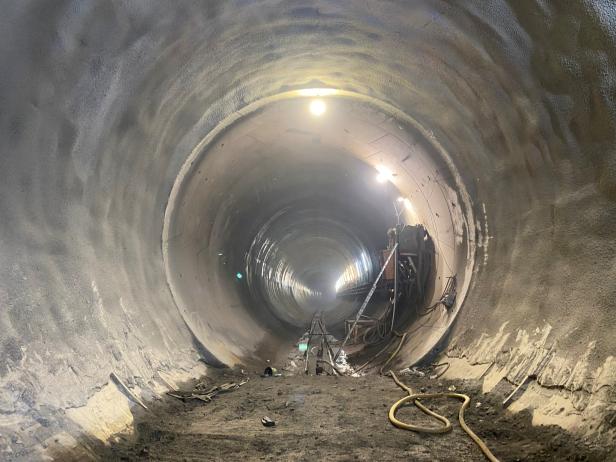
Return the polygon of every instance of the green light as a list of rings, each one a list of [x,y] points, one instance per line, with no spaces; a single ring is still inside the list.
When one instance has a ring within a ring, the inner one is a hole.
[[[241,272],[237,272],[236,274],[236,278],[239,280],[240,280],[244,277],[243,276]]]
[[[308,347],[308,344],[306,343],[299,343],[298,346],[298,348],[300,352],[304,352],[307,351]]]

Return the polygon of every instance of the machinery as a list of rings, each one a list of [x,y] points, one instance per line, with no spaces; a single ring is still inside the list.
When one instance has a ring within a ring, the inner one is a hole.
[[[381,274],[375,283],[375,291],[385,299],[385,304],[372,303],[376,306],[371,315],[365,315],[361,309],[358,318],[345,321],[345,333],[351,343],[376,343],[388,337],[395,328],[397,323],[407,321],[414,315],[418,314],[429,290],[434,258],[434,244],[425,227],[421,225],[401,225],[388,231],[388,247],[380,252]],[[367,286],[350,289],[342,295],[346,296],[366,293]]]

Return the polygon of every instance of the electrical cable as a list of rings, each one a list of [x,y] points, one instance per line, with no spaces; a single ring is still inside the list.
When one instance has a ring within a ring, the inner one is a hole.
[[[446,433],[452,430],[452,426],[449,420],[424,406],[419,400],[445,397],[458,399],[463,401],[462,405],[459,410],[458,417],[461,426],[464,430],[478,446],[486,457],[491,462],[501,462],[493,454],[484,442],[469,428],[464,419],[464,412],[469,406],[471,400],[469,396],[464,394],[450,392],[432,393],[413,393],[412,389],[401,382],[397,377],[394,372],[390,370],[389,372],[397,385],[408,393],[408,395],[399,400],[391,406],[388,415],[390,422],[395,426],[402,429],[422,433],[428,433],[433,434]],[[396,413],[400,407],[409,401],[412,401],[414,405],[426,414],[433,417],[442,423],[443,425],[439,427],[426,427],[404,423],[396,418]]]
[[[394,334],[400,337],[401,337],[401,339],[397,347],[394,351],[389,357],[379,370],[379,373],[382,374],[384,369],[395,357],[399,352],[407,336],[407,333],[402,334],[402,335],[394,331]]]
[[[362,339],[364,344],[376,344],[380,342],[386,338],[389,334],[388,324],[389,326],[388,318],[389,318],[391,302],[390,303],[385,311],[379,318],[375,319],[375,324],[365,329]]]
[[[443,362],[445,363],[432,364],[432,366],[431,367],[435,369],[439,367],[446,366],[442,371],[435,375],[429,377],[434,380],[439,378],[443,375],[448,371],[450,367],[450,363],[448,362]]]
[[[370,364],[383,353],[391,346],[388,342],[381,350],[374,355],[366,362],[362,365],[355,369],[355,372],[359,372],[369,365]]]

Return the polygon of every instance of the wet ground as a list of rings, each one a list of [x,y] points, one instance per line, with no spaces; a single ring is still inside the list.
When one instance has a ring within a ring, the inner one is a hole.
[[[459,404],[456,400],[435,400],[429,407],[450,418],[454,427],[452,432],[438,435],[420,434],[394,428],[387,419],[388,407],[406,394],[388,377],[380,376],[348,377],[296,375],[292,376],[263,378],[255,373],[247,374],[248,382],[236,390],[216,396],[210,404],[195,399],[184,401],[168,396],[137,416],[134,435],[120,435],[112,445],[98,448],[97,454],[102,460],[117,461],[229,461],[246,460],[299,461],[385,461],[396,460],[431,461],[479,461],[486,460],[476,445],[460,428],[456,418]],[[500,404],[507,390],[488,395],[482,395],[472,383],[452,382],[401,375],[402,380],[413,388],[434,392],[445,391],[453,384],[458,392],[469,394],[473,400],[465,418],[470,427],[482,438],[501,461],[597,461],[616,460],[616,451],[607,452],[594,448],[557,427],[531,427],[529,413],[510,414]],[[239,382],[247,376],[229,369],[215,371],[207,379],[207,385],[216,385],[232,381]],[[410,405],[399,412],[398,417],[407,422],[434,425],[433,421]],[[268,428],[262,425],[261,419],[266,416],[274,420],[277,425]]]

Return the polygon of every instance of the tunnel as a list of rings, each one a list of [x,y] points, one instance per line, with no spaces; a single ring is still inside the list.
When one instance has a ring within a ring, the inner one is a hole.
[[[417,306],[400,306],[396,330],[407,333],[392,364],[399,370],[446,359],[449,379],[476,380],[488,395],[504,382],[512,386],[533,380],[510,410],[530,413],[533,426],[552,425],[610,447],[616,436],[616,265],[616,109],[616,6],[603,0],[377,1],[303,0],[53,1],[2,2],[0,54],[0,212],[0,459],[47,460],[66,451],[84,456],[84,439],[106,441],[133,423],[136,403],[146,407],[178,384],[223,367],[258,367],[279,362],[296,344],[318,312],[336,335],[344,337],[344,322],[356,316],[367,291],[343,298],[343,290],[371,286],[382,268],[388,230],[403,224],[423,227],[435,247],[427,291]],[[417,313],[439,304],[451,278],[456,278],[455,302]]]
[[[440,296],[448,278],[454,275],[467,282],[472,266],[468,236],[465,207],[471,207],[458,196],[446,159],[440,158],[438,150],[407,120],[397,117],[394,109],[356,94],[333,89],[306,89],[277,95],[270,101],[260,100],[217,126],[190,156],[175,183],[166,211],[162,242],[168,283],[180,313],[202,346],[224,364],[251,358],[264,360],[303,332],[316,312],[323,311],[326,324],[335,327],[358,311],[362,293],[353,298],[336,297],[336,292],[372,283],[381,266],[374,256],[386,245],[387,230],[401,221],[424,224],[435,237],[439,249],[435,289]],[[430,319],[430,329],[422,329],[431,340],[418,340],[417,361],[435,345],[455,316]],[[326,113],[315,116],[309,111],[314,103],[323,103]]]

